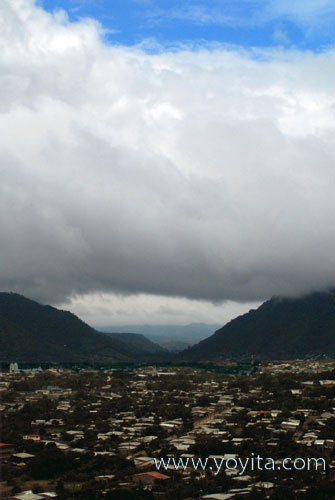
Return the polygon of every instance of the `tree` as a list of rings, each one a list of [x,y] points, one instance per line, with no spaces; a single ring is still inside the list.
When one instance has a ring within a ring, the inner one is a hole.
[[[29,464],[28,463],[27,469],[31,475],[35,479],[49,479],[55,477],[59,477],[66,472],[74,468],[74,462],[69,456],[64,454],[61,450],[47,446],[40,454],[33,458]]]
[[[35,483],[32,487],[32,491],[35,495],[36,494],[43,492],[43,489],[39,483]]]

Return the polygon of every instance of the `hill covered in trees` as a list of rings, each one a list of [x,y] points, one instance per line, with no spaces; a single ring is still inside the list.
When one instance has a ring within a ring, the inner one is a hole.
[[[251,310],[247,313],[234,319],[218,330],[211,336],[180,354],[180,359],[194,361],[233,359],[247,359],[254,355],[255,359],[300,359],[322,355],[335,356],[335,290],[324,292],[313,293],[299,298],[273,298],[265,302],[256,310]]]
[[[97,331],[108,332],[117,332],[124,333],[133,332],[138,334],[142,334],[148,339],[155,343],[160,345],[169,350],[182,350],[191,345],[194,345],[207,337],[221,326],[217,324],[193,323],[186,325],[125,325],[96,327]]]
[[[129,349],[133,349],[137,353],[141,352],[149,354],[162,353],[166,353],[167,350],[155,343],[146,338],[143,334],[131,333],[111,333],[105,332],[104,334],[109,338],[125,343],[126,343]]]
[[[108,337],[104,334],[96,331],[73,314],[47,305],[42,305],[18,294],[1,292],[0,297],[0,361],[41,362],[45,361],[64,362],[94,361],[103,362],[117,362],[140,361],[148,359],[152,353],[149,348],[143,350],[143,338],[136,342],[133,334],[131,343],[128,337],[124,342],[120,336]]]
[[[253,310],[231,321],[212,335],[177,355],[173,355],[173,361],[201,362],[227,360],[249,360],[253,354],[255,360],[266,359],[301,359],[324,355],[335,356],[335,290],[315,293],[299,298],[272,298],[261,305],[257,310]],[[143,361],[155,362],[172,360],[172,355],[142,335],[133,333],[100,333],[69,312],[60,310],[47,305],[42,305],[15,293],[0,293],[0,361],[39,362],[133,362]]]

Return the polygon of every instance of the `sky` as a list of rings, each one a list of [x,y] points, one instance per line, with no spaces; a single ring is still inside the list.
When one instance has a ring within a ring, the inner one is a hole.
[[[1,0],[0,5],[0,290],[18,292],[38,301],[71,310],[91,325],[223,323],[274,295],[296,296],[335,285],[334,179],[335,77],[334,25],[335,9],[332,1],[240,0],[219,1],[99,0]]]
[[[50,12],[62,8],[73,22],[86,18],[92,18],[98,21],[105,30],[105,39],[110,43],[131,46],[144,43],[146,50],[157,51],[159,44],[171,48],[177,48],[182,44],[197,46],[212,43],[234,44],[243,47],[273,47],[277,46],[290,47],[294,46],[303,49],[319,50],[334,43],[335,8],[332,0],[197,0],[49,0],[43,0],[39,3]]]

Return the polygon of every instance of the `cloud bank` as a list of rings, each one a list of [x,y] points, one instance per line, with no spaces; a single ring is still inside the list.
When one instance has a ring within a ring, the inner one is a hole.
[[[160,325],[182,325],[198,323],[208,323],[212,325],[222,325],[251,309],[257,308],[260,304],[252,302],[244,303],[228,301],[221,303],[214,303],[203,300],[190,300],[186,298],[160,296],[147,294],[127,295],[108,293],[93,293],[73,297],[70,302],[58,306],[70,310],[89,324],[96,327],[103,326],[111,326],[147,324]],[[217,328],[213,326],[213,334]]]
[[[100,293],[147,294],[213,301],[258,301],[275,294],[297,294],[335,284],[334,180],[335,73],[334,52],[244,51],[221,46],[195,51],[182,50],[149,55],[137,47],[107,46],[99,25],[90,19],[71,24],[63,13],[48,14],[29,0],[3,0],[0,4],[0,232],[0,289],[17,291],[45,302],[62,303],[75,295]]]

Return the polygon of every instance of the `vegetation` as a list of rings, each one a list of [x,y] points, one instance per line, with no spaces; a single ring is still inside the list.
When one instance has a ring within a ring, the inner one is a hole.
[[[44,306],[15,293],[0,293],[0,343],[1,361],[38,362],[78,362],[82,361],[99,362],[123,362],[151,359],[154,352],[156,359],[166,359],[165,350],[157,348],[149,341],[145,342],[135,334],[131,334],[131,342],[128,335],[123,342],[121,336],[115,335],[110,337],[93,329],[71,313],[67,311],[62,311],[50,306]]]
[[[218,330],[210,337],[181,353],[180,359],[184,359],[197,361],[225,359],[250,359],[252,355],[257,359],[300,359],[322,355],[335,356],[335,290],[327,292],[316,293],[300,298],[274,298],[262,304],[257,310],[253,310],[231,321],[222,328]]]

